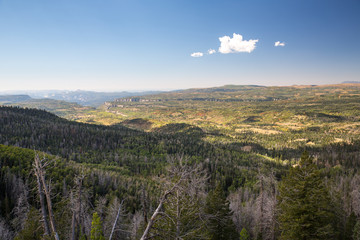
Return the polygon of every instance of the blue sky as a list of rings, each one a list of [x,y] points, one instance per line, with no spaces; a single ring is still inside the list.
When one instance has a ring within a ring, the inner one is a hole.
[[[228,84],[248,84],[271,85],[316,84],[339,83],[343,81],[360,81],[360,0],[224,0],[220,1],[204,0],[65,0],[58,1],[40,0],[0,0],[0,90],[84,89],[101,91],[123,90],[171,89],[218,86]],[[236,41],[223,45],[232,53],[220,53],[220,38],[226,36],[232,39],[234,33],[242,36],[243,42]],[[241,44],[257,39],[256,43],[244,49]],[[192,53],[203,52],[203,57],[191,57]],[[273,46],[278,40],[286,46]],[[216,50],[214,54],[206,54],[209,49]]]

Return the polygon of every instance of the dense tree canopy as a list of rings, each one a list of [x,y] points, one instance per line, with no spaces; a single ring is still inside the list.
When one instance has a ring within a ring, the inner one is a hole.
[[[210,240],[220,240],[222,239],[235,240],[239,238],[239,234],[237,232],[234,224],[232,220],[232,216],[231,212],[229,208],[229,203],[226,199],[224,192],[219,184],[215,189],[210,192],[207,197],[205,211],[209,218],[207,226],[209,230]]]
[[[304,153],[298,165],[291,168],[289,173],[283,180],[280,185],[278,202],[280,210],[279,221],[280,221],[281,239],[307,240],[308,239],[333,239],[335,235],[335,230],[333,225],[334,219],[334,212],[331,203],[331,199],[327,190],[321,173],[307,153]]]
[[[36,154],[47,161],[44,171],[45,183],[51,191],[46,202],[52,202],[54,217],[60,239],[90,239],[92,226],[98,237],[110,235],[115,219],[120,216],[115,226],[113,238],[130,239],[140,239],[164,192],[182,176],[180,170],[190,173],[167,197],[149,235],[154,239],[255,239],[271,240],[282,239],[357,239],[359,235],[360,197],[360,177],[357,170],[357,144],[336,145],[310,149],[316,161],[305,154],[297,164],[299,149],[267,149],[259,144],[250,151],[241,144],[214,142],[205,140],[206,134],[202,129],[185,124],[172,124],[153,132],[142,132],[119,126],[108,127],[71,122],[41,110],[0,107],[0,205],[0,236],[6,239],[37,239],[45,234],[45,220],[50,216],[42,216],[41,195],[33,165]],[[282,160],[280,155],[295,157],[291,160]],[[187,159],[186,164],[173,159]],[[99,215],[92,219],[95,212]]]

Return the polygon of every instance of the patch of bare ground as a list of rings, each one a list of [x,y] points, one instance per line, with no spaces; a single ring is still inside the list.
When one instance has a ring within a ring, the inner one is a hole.
[[[297,123],[285,122],[276,122],[275,124],[282,127],[285,127],[291,130],[299,130],[304,128],[305,126],[302,124]]]
[[[350,124],[345,124],[337,126],[333,129],[338,130],[342,130],[351,131],[355,131],[359,132],[360,130],[360,123],[348,123]]]
[[[243,129],[235,129],[235,131],[239,133],[244,132],[251,131],[255,133],[258,133],[268,135],[275,134],[279,134],[283,133],[281,131],[265,129],[257,128],[245,128]]]
[[[292,141],[296,142],[300,142],[307,141],[307,139],[303,138],[299,139],[295,139]]]

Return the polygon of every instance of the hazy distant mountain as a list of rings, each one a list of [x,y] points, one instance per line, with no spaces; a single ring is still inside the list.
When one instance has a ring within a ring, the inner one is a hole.
[[[360,83],[360,81],[344,81],[341,83]]]
[[[45,110],[53,113],[57,115],[62,117],[66,117],[72,120],[78,114],[88,110],[94,110],[95,108],[88,106],[83,106],[76,103],[53,99],[48,98],[36,99],[32,98],[27,95],[0,95],[0,105],[9,106],[16,106],[26,108],[33,108]]]
[[[20,102],[27,101],[31,99],[31,97],[27,95],[0,95],[0,104],[8,104]]]
[[[123,91],[121,92],[103,92],[87,91],[79,90],[75,91],[53,90],[42,90],[40,91],[11,91],[5,93],[10,94],[26,94],[33,98],[47,98],[64,101],[77,103],[86,106],[91,106],[96,107],[102,104],[107,101],[111,101],[117,98],[136,96],[140,96],[152,94],[157,94],[162,92],[160,91],[154,91],[132,92]]]

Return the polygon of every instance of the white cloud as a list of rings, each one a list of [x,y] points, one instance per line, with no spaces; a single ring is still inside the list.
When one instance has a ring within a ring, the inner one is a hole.
[[[276,42],[275,42],[274,46],[276,47],[280,46],[284,47],[285,45],[285,43],[283,42],[278,41]]]
[[[203,55],[203,53],[201,52],[195,52],[191,54],[191,57],[202,57]]]
[[[216,53],[216,50],[212,49],[209,49],[208,52],[209,55]]]
[[[224,36],[219,38],[220,42],[221,43],[218,51],[221,53],[225,54],[229,53],[246,52],[250,53],[254,50],[256,46],[255,46],[258,41],[257,39],[255,40],[251,39],[249,40],[243,40],[243,36],[239,34],[234,33],[232,38],[228,36]]]

